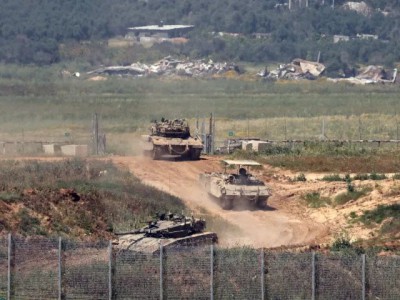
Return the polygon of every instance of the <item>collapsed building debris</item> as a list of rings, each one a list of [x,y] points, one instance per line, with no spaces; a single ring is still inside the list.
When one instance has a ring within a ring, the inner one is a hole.
[[[309,61],[301,59],[294,59],[291,63],[287,64],[281,65],[275,70],[268,72],[266,69],[257,74],[260,76],[267,79],[277,80],[278,79],[304,79],[313,80],[317,78],[322,74],[326,67],[321,63]]]
[[[328,78],[328,81],[337,82],[348,82],[354,84],[358,84],[362,85],[378,83],[395,83],[397,76],[397,68],[393,69],[392,76],[387,73],[382,66],[377,66],[371,65],[361,69],[358,74],[354,77],[344,78]]]
[[[205,77],[219,74],[223,74],[229,71],[233,71],[239,74],[239,67],[232,63],[215,63],[211,60],[207,62],[204,60],[178,60],[170,57],[166,57],[152,65],[148,65],[140,63],[134,63],[129,66],[112,66],[100,68],[86,73],[89,75],[103,75],[101,74],[124,76],[139,77],[155,75],[158,76],[173,76],[171,75],[194,77]]]
[[[343,4],[342,7],[344,9],[354,11],[365,16],[369,16],[372,15],[373,11],[374,10],[363,1],[359,2],[351,2],[351,1]]]

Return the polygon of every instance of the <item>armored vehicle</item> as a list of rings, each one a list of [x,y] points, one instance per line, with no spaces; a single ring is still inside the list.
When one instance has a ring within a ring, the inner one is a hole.
[[[225,160],[221,161],[225,164],[225,172],[221,173],[206,173],[200,175],[200,182],[208,193],[219,201],[222,208],[227,210],[233,208],[235,202],[243,201],[249,203],[254,207],[258,207],[262,208],[266,206],[267,200],[271,194],[269,188],[261,181],[248,172],[249,167],[262,166],[258,163],[250,160]],[[237,169],[236,172],[228,173],[227,171],[227,167],[233,167]]]
[[[178,158],[176,157],[187,158],[193,160],[199,160],[203,147],[202,140],[198,137],[191,137],[189,126],[185,119],[179,119],[169,120],[161,119],[161,122],[156,121],[152,124],[150,135],[143,135],[142,139],[144,143],[143,146],[145,154],[149,154],[153,159],[168,158]]]
[[[218,241],[216,234],[211,232],[204,232],[206,225],[206,220],[174,214],[158,214],[155,219],[149,222],[148,225],[140,229],[128,232],[116,233],[119,238],[112,243],[118,248],[124,250],[130,250],[145,253],[158,253],[161,244],[164,247],[171,247],[177,245],[184,246],[205,245],[209,245]]]

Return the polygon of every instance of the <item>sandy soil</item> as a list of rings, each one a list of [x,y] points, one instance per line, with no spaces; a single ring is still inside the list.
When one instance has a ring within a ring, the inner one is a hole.
[[[282,194],[271,185],[273,196],[268,200],[269,208],[264,210],[256,210],[244,207],[236,208],[230,211],[223,210],[218,204],[205,193],[199,185],[198,178],[201,173],[209,171],[221,171],[220,158],[207,157],[199,161],[154,161],[150,159],[138,156],[136,157],[115,157],[111,159],[118,165],[125,166],[145,183],[153,186],[178,197],[182,199],[189,208],[196,212],[200,208],[205,209],[213,215],[217,215],[236,226],[240,229],[235,236],[222,232],[217,232],[221,245],[251,245],[257,247],[277,247],[283,245],[307,244],[320,242],[328,233],[327,228],[321,223],[317,223],[307,218],[302,218],[300,213],[292,213],[300,207],[294,209],[294,204],[289,200],[286,191]]]
[[[369,185],[371,191],[367,195],[357,200],[349,202],[343,205],[329,206],[318,208],[308,208],[302,199],[303,194],[316,192],[333,200],[336,195],[346,191],[346,182],[328,182],[319,180],[326,174],[320,173],[305,173],[307,182],[296,182],[291,179],[299,175],[288,170],[284,170],[264,165],[263,170],[252,173],[264,180],[271,189],[272,195],[268,200],[269,209],[257,210],[246,207],[239,207],[229,211],[223,210],[215,200],[210,198],[200,186],[198,180],[199,174],[212,171],[223,171],[220,163],[221,157],[204,157],[198,161],[170,161],[164,160],[156,161],[140,156],[112,156],[101,159],[112,160],[117,166],[128,169],[145,183],[182,199],[195,216],[200,216],[205,209],[210,215],[222,218],[229,223],[235,225],[228,228],[216,230],[221,245],[225,246],[240,245],[250,245],[256,247],[273,247],[330,243],[341,234],[346,233],[351,240],[374,238],[380,226],[366,226],[358,222],[352,222],[351,213],[360,216],[364,211],[375,209],[378,205],[400,203],[400,181],[391,179],[375,181],[369,180],[352,182],[358,189]],[[13,159],[55,160],[66,159],[59,157],[19,157]],[[392,174],[386,174],[390,179]]]

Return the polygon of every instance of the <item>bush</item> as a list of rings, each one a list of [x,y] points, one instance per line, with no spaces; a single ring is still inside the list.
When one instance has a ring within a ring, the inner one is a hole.
[[[367,174],[363,173],[365,174],[359,174],[355,175],[353,179],[356,180],[382,180],[387,179],[387,176],[384,174],[375,173]]]
[[[318,208],[330,205],[331,203],[331,199],[328,197],[321,197],[320,193],[316,192],[311,192],[313,193],[308,193],[303,196],[303,198],[306,202],[308,207],[314,208]]]
[[[4,192],[1,192],[0,195],[0,199],[9,204],[14,203],[20,200],[21,198],[20,194]]]
[[[353,180],[367,180],[369,179],[369,175],[367,174],[356,174],[353,178]]]
[[[324,181],[332,182],[337,181],[345,181],[345,178],[343,178],[338,174],[333,174],[329,175],[325,175],[321,180]]]
[[[26,208],[22,208],[22,209],[18,211],[17,216],[20,219],[19,224],[20,231],[26,234],[34,235],[38,234],[41,235],[45,235],[45,231],[41,228],[40,223],[40,221],[35,217],[31,216],[29,212]]]
[[[293,178],[293,181],[297,181],[304,182],[307,180],[304,173],[301,173],[299,174]]]
[[[357,213],[354,211],[352,211],[349,216],[353,219],[355,219],[357,217]]]
[[[371,173],[369,177],[372,180],[382,180],[387,179],[387,176],[384,174],[375,173]]]
[[[360,190],[356,190],[354,186],[350,184],[348,184],[348,188],[347,192],[342,193],[336,196],[334,200],[335,204],[338,205],[342,205],[350,201],[359,199],[359,198],[364,196],[369,192],[371,191],[371,188],[367,187],[365,187]]]
[[[342,235],[338,236],[331,246],[329,250],[334,251],[350,254],[354,254],[359,255],[365,253],[364,249],[360,247],[356,246],[351,243],[349,238],[347,234],[340,234]]]
[[[393,204],[391,205],[378,205],[376,209],[370,210],[365,211],[361,217],[360,215],[360,221],[367,225],[372,223],[373,222],[379,224],[384,220],[387,218],[394,218],[400,220],[400,204]]]

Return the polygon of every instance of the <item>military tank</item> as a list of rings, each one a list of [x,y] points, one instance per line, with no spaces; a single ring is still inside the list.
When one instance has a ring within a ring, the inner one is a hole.
[[[201,184],[208,193],[208,194],[217,199],[223,209],[227,210],[232,209],[237,202],[243,202],[248,203],[254,207],[263,208],[267,206],[267,200],[271,194],[270,189],[266,186],[264,182],[258,179],[248,172],[249,167],[262,166],[258,163],[250,160],[224,160],[222,161],[225,165],[225,171],[222,173],[207,173],[201,174],[199,179]],[[230,165],[236,168],[236,172],[227,173],[227,169]]]
[[[154,121],[150,129],[150,135],[143,135],[142,138],[144,151],[145,155],[149,155],[156,160],[163,158],[184,158],[192,160],[199,160],[203,147],[202,141],[198,136],[192,137],[190,134],[190,129],[188,123],[185,119],[177,119],[171,120],[161,119],[162,122]]]
[[[161,244],[164,247],[172,247],[177,245],[182,246],[209,245],[219,242],[216,234],[212,232],[204,232],[206,225],[205,220],[176,214],[157,214],[156,218],[140,229],[127,232],[116,233],[118,238],[112,242],[118,249],[125,250],[130,250],[143,253],[158,253]]]

